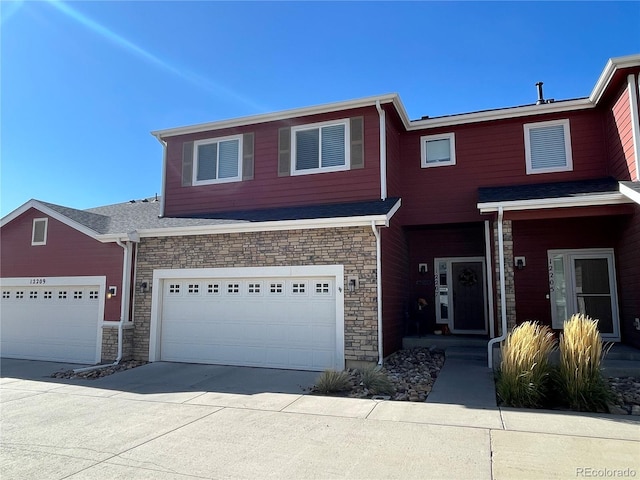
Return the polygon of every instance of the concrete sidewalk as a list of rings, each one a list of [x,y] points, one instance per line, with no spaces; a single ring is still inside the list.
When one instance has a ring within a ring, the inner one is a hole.
[[[242,373],[243,369],[158,363],[92,381],[59,382],[8,375],[4,368],[0,385],[1,427],[0,475],[2,479],[71,479],[304,478],[541,479],[611,477],[618,472],[628,472],[628,477],[640,475],[640,421],[634,417],[499,408],[488,404],[490,396],[451,403],[411,403],[328,397],[273,391],[263,386],[239,385],[239,375],[249,382],[270,375],[265,371]],[[458,390],[448,384],[476,380],[453,375],[459,367],[450,357],[432,393],[442,401]],[[281,372],[279,390],[302,388],[302,377],[289,377]]]

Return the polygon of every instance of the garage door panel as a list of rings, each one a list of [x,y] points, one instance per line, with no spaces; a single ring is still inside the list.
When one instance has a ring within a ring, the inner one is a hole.
[[[81,363],[94,363],[96,359],[99,315],[100,311],[99,286],[64,286],[49,285],[45,286],[2,287],[2,307],[0,312],[2,320],[2,330],[1,353],[3,357]]]
[[[223,364],[321,370],[336,365],[336,313],[334,280],[330,278],[239,278],[235,279],[165,279],[163,289],[164,294],[160,330],[160,358],[164,360]]]

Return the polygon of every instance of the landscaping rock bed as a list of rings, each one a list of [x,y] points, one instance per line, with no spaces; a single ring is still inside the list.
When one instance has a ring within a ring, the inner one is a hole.
[[[424,402],[430,392],[437,377],[444,363],[444,352],[433,348],[417,348],[397,351],[386,359],[382,371],[387,374],[395,388],[395,395],[379,395],[375,392],[371,392],[363,385],[361,372],[357,369],[346,370],[350,376],[351,390],[342,394],[355,398],[371,398],[404,401]]]
[[[607,378],[613,393],[613,403],[608,407],[611,414],[632,415],[640,415],[640,377],[624,377],[620,378]]]
[[[78,378],[87,379],[95,379],[107,376],[123,370],[128,370],[149,363],[145,361],[130,360],[128,361],[121,362],[117,365],[113,366],[109,366],[97,369],[79,373],[75,373],[74,370],[68,370],[51,373],[51,378],[66,379]]]

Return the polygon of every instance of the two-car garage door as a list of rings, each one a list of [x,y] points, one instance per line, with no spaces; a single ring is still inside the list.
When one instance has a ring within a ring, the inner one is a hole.
[[[49,277],[37,278],[2,279],[0,311],[1,340],[0,353],[1,357],[78,363],[95,363],[99,361],[100,324],[104,309],[104,277]]]
[[[166,278],[156,284],[162,292],[162,298],[157,300],[162,306],[158,308],[157,345],[160,360],[168,361],[312,370],[335,368],[339,363],[336,302],[337,289],[335,276],[236,276],[188,278]],[[236,269],[239,274],[244,269]]]

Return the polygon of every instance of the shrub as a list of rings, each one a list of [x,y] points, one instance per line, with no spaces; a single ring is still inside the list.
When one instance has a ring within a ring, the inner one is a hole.
[[[568,320],[564,322],[563,332],[560,336],[560,361],[557,381],[562,400],[566,402],[571,409],[581,411],[606,411],[611,395],[608,385],[602,374],[601,367],[603,359],[612,344],[604,347],[597,325],[598,321],[584,315],[574,315]]]
[[[395,391],[394,385],[386,373],[373,366],[369,366],[361,370],[361,375],[362,383],[369,391],[372,395],[393,395]]]
[[[316,382],[316,390],[321,393],[334,393],[349,390],[353,387],[352,386],[349,375],[346,371],[325,370],[318,378]]]
[[[510,333],[501,347],[502,358],[496,381],[496,391],[500,399],[506,406],[536,408],[542,407],[547,397],[551,382],[550,376],[551,368],[548,358],[557,346],[552,332],[549,327],[540,325],[536,322],[527,321],[518,326]]]

